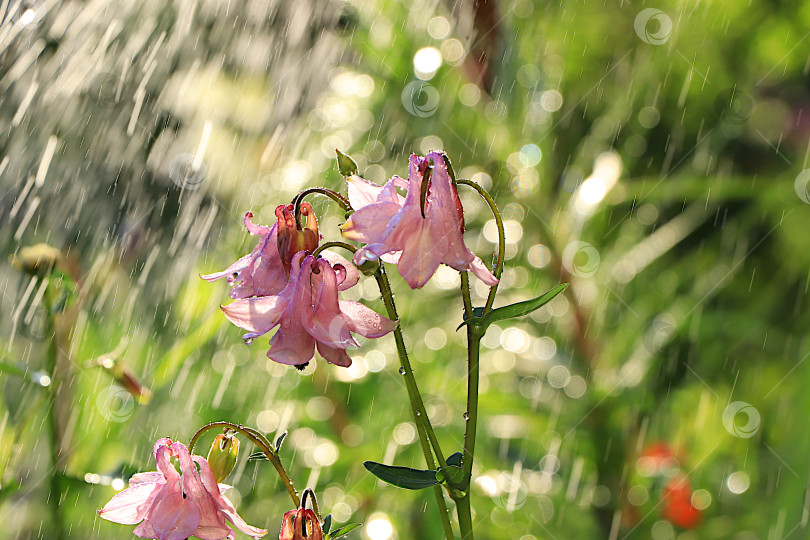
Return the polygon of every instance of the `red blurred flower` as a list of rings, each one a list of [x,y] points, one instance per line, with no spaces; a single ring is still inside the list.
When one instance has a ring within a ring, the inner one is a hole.
[[[697,527],[701,521],[702,517],[702,512],[692,505],[692,492],[690,484],[688,480],[685,476],[679,476],[670,480],[664,489],[661,497],[664,504],[664,508],[662,512],[662,517],[677,526],[686,529],[693,529]]]

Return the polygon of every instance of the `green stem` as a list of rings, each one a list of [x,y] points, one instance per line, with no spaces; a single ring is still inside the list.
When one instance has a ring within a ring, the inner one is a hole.
[[[498,231],[498,250],[496,263],[493,272],[496,278],[500,279],[503,268],[505,253],[505,232],[502,218],[495,202],[489,193],[476,183],[466,179],[459,179],[455,183],[469,186],[476,190],[479,194],[488,204],[495,220]],[[485,314],[492,308],[497,290],[499,284],[495,284],[490,290],[483,312]]]
[[[432,470],[436,468],[436,463],[431,452],[431,445],[442,468],[447,466],[426,411],[413,374],[400,325],[393,330],[401,367],[401,372],[405,378],[408,396],[411,404],[411,408],[427,467]],[[391,288],[382,263],[375,275],[388,315],[391,320],[399,322]],[[445,534],[448,540],[453,540],[454,536],[446,504],[444,500],[441,487],[437,484],[433,489]]]
[[[477,326],[470,324],[467,328],[468,363],[467,407],[465,415],[465,433],[462,465],[464,486],[464,493],[462,497],[453,499],[456,501],[460,527],[463,540],[473,539],[469,490],[472,478],[472,469],[474,460],[478,413],[479,383],[479,358],[481,333]],[[468,272],[460,272],[462,297],[465,309],[465,319],[473,316]]]
[[[272,444],[268,441],[266,437],[259,432],[251,428],[225,421],[220,421],[207,424],[198,430],[189,442],[188,449],[191,453],[197,441],[203,434],[211,429],[226,427],[235,430],[243,435],[262,451],[265,456],[273,465],[286,488],[296,508],[299,507],[301,502],[292,480],[284,467]]]
[[[354,246],[345,242],[337,241],[330,241],[324,243],[317,248],[312,254],[312,256],[317,258],[321,252],[332,247],[339,247],[347,250],[354,254],[358,249]]]
[[[456,500],[458,514],[462,540],[473,540],[473,529],[471,511],[469,491],[466,491],[464,496]]]
[[[51,304],[46,291],[47,331],[50,338],[47,356],[47,369],[51,379],[48,388],[49,398],[47,408],[47,419],[49,428],[51,469],[50,478],[50,491],[49,502],[57,540],[62,540],[65,536],[64,518],[61,506],[62,486],[60,466],[60,446],[58,422],[56,412],[58,384],[57,359],[58,354],[55,318],[51,308]]]
[[[327,188],[321,187],[313,187],[301,191],[293,200],[293,210],[296,223],[300,223],[300,207],[304,197],[310,194],[315,193],[327,196],[340,205],[344,211],[349,212],[352,210],[351,205],[347,198],[336,192]]]

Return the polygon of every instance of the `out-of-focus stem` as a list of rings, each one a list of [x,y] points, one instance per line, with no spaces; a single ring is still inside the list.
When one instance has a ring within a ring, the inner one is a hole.
[[[47,419],[49,428],[50,446],[50,462],[51,466],[49,484],[50,489],[49,500],[56,540],[65,538],[64,518],[61,505],[62,489],[62,475],[60,459],[60,442],[58,422],[56,412],[58,384],[60,384],[57,363],[58,352],[55,319],[50,300],[46,291],[46,306],[47,334],[50,338],[47,355],[47,370],[50,375],[50,383],[48,387],[49,396],[47,408]]]
[[[446,463],[426,411],[413,374],[403,337],[401,328],[398,324],[393,331],[401,366],[401,372],[405,379],[408,396],[411,404],[411,408],[423,452],[428,469],[436,469],[436,464],[431,451],[431,447],[436,456],[441,467],[446,467]],[[399,321],[390,285],[382,263],[375,275],[389,318],[394,321]],[[453,540],[454,536],[443,494],[440,485],[435,485],[433,489],[445,534],[448,540]]]

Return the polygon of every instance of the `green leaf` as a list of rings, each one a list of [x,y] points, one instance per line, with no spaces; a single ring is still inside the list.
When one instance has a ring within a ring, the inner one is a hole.
[[[568,287],[568,284],[560,284],[543,294],[533,299],[517,303],[491,310],[482,317],[475,316],[462,322],[457,329],[469,324],[474,324],[480,327],[484,332],[490,324],[502,320],[520,317],[534,311],[547,304]]]
[[[332,518],[331,514],[328,514],[324,519],[322,527],[322,531],[324,534],[328,534],[331,527],[332,522]]]
[[[365,461],[364,465],[366,469],[378,478],[388,483],[397,487],[414,490],[422,489],[436,485],[440,483],[436,476],[436,471],[412,469],[407,467],[393,466],[386,465],[370,461]]]
[[[358,168],[355,162],[347,155],[336,149],[338,168],[342,176],[346,177],[358,174]]]
[[[288,433],[289,432],[285,431],[276,439],[275,444],[275,453],[277,454],[279,453],[284,442],[287,436]]]
[[[452,486],[461,486],[464,482],[464,474],[463,470],[460,466],[452,465],[448,465],[447,467],[441,468],[437,472],[437,477],[440,481],[449,483]]]
[[[462,452],[456,452],[448,457],[446,460],[447,465],[460,467],[462,466],[463,456]]]
[[[255,460],[267,460],[266,456],[263,452],[259,451],[252,454],[248,457],[248,461]]]
[[[351,531],[361,526],[361,524],[357,523],[353,523],[344,526],[338,529],[332,533],[329,537],[331,539],[336,539],[344,536]]]

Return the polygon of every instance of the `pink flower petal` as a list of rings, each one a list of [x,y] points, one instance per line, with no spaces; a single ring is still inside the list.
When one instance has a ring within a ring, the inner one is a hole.
[[[320,253],[320,257],[328,261],[333,268],[339,265],[344,269],[345,273],[343,279],[338,281],[338,290],[341,291],[348,289],[358,283],[361,274],[354,264],[340,255],[329,250],[325,250]]]
[[[350,330],[363,336],[369,338],[378,338],[396,329],[397,323],[379,314],[375,311],[361,303],[356,301],[339,301],[341,311],[348,317]]]
[[[352,363],[352,361],[345,349],[341,348],[331,347],[321,342],[317,342],[317,349],[319,353],[328,363],[342,367],[349,367]]]
[[[144,482],[123,490],[115,495],[99,512],[99,516],[104,519],[121,524],[136,524],[144,519],[154,499],[164,484],[155,482],[149,483]],[[160,475],[161,481],[164,476]]]
[[[279,319],[287,306],[283,296],[263,296],[259,297],[241,299],[220,308],[231,323],[253,334],[260,335],[266,333],[279,323]]]

